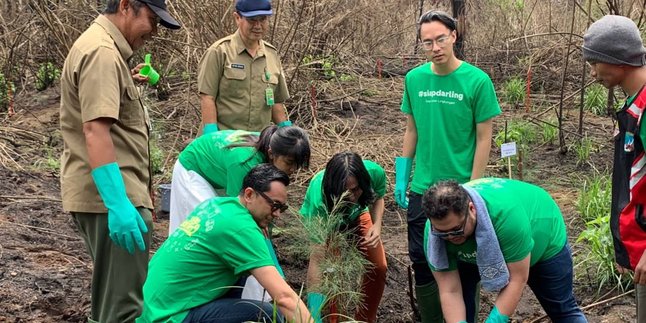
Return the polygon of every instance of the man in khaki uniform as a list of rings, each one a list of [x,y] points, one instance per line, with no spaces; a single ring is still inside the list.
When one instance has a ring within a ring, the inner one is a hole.
[[[289,97],[285,76],[275,47],[261,39],[269,29],[269,16],[273,14],[270,0],[236,0],[236,10],[233,14],[238,28],[235,33],[219,40],[209,47],[201,59],[198,77],[198,88],[201,98],[202,119],[205,133],[215,132],[221,129],[230,129],[254,131],[260,131],[272,121],[279,126],[292,125],[288,119],[284,103]]]
[[[165,0],[108,0],[105,10],[77,40],[71,48],[64,65],[61,81],[61,102],[60,121],[64,147],[61,163],[61,190],[64,210],[70,212],[92,258],[94,267],[92,282],[92,308],[90,322],[132,322],[141,313],[142,287],[146,277],[152,221],[151,212],[153,205],[150,197],[151,181],[148,140],[149,122],[134,81],[143,82],[148,79],[137,74],[142,65],[131,70],[126,62],[132,54],[157,32],[157,23],[174,30],[181,27],[167,12]]]

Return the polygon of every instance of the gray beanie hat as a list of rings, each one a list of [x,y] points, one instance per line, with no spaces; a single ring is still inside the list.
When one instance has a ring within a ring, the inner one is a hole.
[[[639,30],[635,23],[627,17],[615,15],[607,15],[592,24],[584,35],[583,54],[585,61],[599,62],[617,65],[622,65],[641,66],[646,65],[646,49],[643,45]]]

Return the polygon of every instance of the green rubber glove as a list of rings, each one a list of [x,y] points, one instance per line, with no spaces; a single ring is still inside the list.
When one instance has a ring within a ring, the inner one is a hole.
[[[467,323],[469,322],[462,320],[464,321],[460,321],[456,323]]]
[[[509,321],[509,316],[500,313],[495,305],[494,307],[489,315],[486,320],[485,323],[508,323]]]
[[[147,233],[148,229],[144,221],[137,210],[129,200],[127,196],[124,182],[117,163],[113,162],[95,168],[91,173],[98,191],[104,203],[108,210],[108,223],[109,235],[113,242],[120,247],[125,248],[129,253],[134,254],[134,244],[142,251],[147,250],[145,244],[142,233]]]
[[[322,323],[321,312],[326,299],[325,296],[319,293],[311,292],[307,294],[307,307],[310,312],[315,323]]]
[[[412,165],[412,158],[406,157],[395,157],[395,179],[396,179],[394,195],[395,195],[395,200],[400,207],[406,209],[408,206],[408,199],[406,194],[411,171]]]
[[[208,123],[204,125],[203,130],[203,135],[219,131],[219,129],[217,123]]]
[[[281,127],[292,126],[292,122],[290,120],[287,120],[283,121],[277,124],[278,127]]]

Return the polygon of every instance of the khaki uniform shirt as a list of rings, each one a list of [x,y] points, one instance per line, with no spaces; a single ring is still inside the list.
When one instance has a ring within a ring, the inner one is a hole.
[[[117,161],[120,167],[129,199],[135,207],[153,208],[150,194],[151,174],[149,170],[148,121],[147,114],[141,101],[139,92],[134,83],[126,60],[134,53],[119,29],[101,14],[77,40],[72,47],[64,63],[61,79],[61,96],[60,123],[64,147],[61,159],[61,186],[63,206],[64,210],[72,212],[103,213],[107,211],[92,178],[83,127],[83,123],[104,117],[116,120],[110,130]]]
[[[220,130],[229,129],[253,131],[260,131],[272,122],[272,107],[266,104],[265,91],[268,87],[273,90],[275,103],[284,103],[289,97],[285,76],[275,47],[262,40],[255,58],[248,53],[238,30],[233,35],[228,36],[219,40],[209,47],[201,59],[198,76],[198,89],[200,93],[209,95],[215,98],[218,125]]]

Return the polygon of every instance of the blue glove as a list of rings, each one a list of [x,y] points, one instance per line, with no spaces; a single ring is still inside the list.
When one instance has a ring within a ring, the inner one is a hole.
[[[489,315],[486,320],[485,323],[508,323],[509,321],[509,316],[500,313],[495,305],[494,307]]]
[[[217,123],[208,123],[204,125],[203,130],[203,135],[219,131],[219,129]]]
[[[406,209],[408,206],[408,199],[406,194],[411,171],[412,165],[412,158],[406,157],[395,157],[395,177],[396,179],[394,195],[395,195],[395,200],[400,207]]]
[[[292,126],[292,122],[290,120],[287,120],[283,121],[277,124],[278,127],[281,127]]]
[[[108,210],[108,223],[109,235],[113,242],[120,247],[125,248],[129,253],[134,254],[134,243],[142,251],[147,250],[141,233],[147,233],[148,229],[140,214],[127,197],[125,186],[118,164],[115,162],[96,167],[91,173],[98,191],[104,203]]]
[[[307,294],[307,307],[310,312],[315,323],[322,323],[321,312],[326,299],[324,295],[319,293],[311,292]]]

